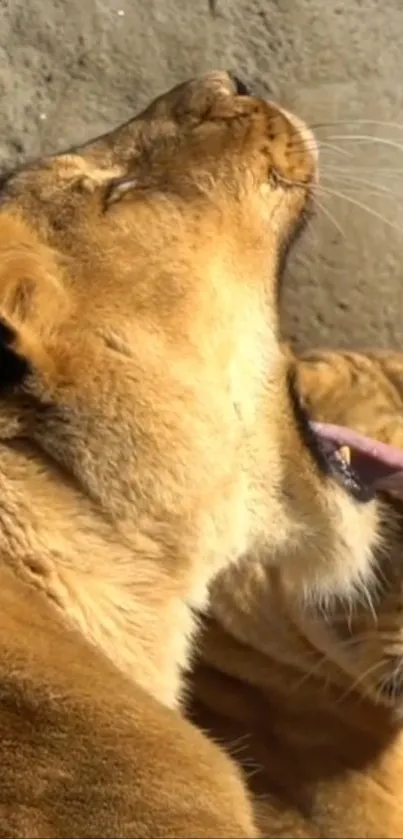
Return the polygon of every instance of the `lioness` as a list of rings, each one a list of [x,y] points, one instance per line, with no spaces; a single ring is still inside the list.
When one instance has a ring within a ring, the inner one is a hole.
[[[213,73],[180,86],[160,98],[134,120],[83,147],[32,164],[2,180],[0,212],[0,353],[1,357],[0,450],[0,646],[0,834],[10,836],[231,837],[256,835],[251,807],[236,765],[180,715],[181,692],[196,623],[194,609],[205,608],[209,583],[219,570],[243,556],[262,557],[268,565],[282,565],[290,588],[303,597],[351,596],[370,579],[379,518],[377,506],[350,470],[332,452],[326,453],[301,411],[288,357],[279,344],[278,281],[286,249],[304,218],[318,170],[314,138],[304,124],[275,105],[250,96],[242,84],[225,73]]]
[[[263,836],[338,837],[403,838],[403,502],[396,494],[396,476],[383,498],[385,538],[378,554],[377,587],[355,604],[335,603],[329,613],[304,609],[289,589],[284,571],[246,562],[214,584],[211,608],[214,618],[206,626],[202,661],[195,674],[193,714],[200,724],[228,747],[244,766],[255,800],[257,820]],[[386,469],[386,459],[393,459],[403,470],[403,355],[396,353],[360,353],[311,352],[297,363],[298,382],[310,415],[320,422],[343,423],[351,429],[338,432],[351,438],[351,461],[365,460],[368,477],[374,468]],[[357,437],[355,432],[371,436]]]

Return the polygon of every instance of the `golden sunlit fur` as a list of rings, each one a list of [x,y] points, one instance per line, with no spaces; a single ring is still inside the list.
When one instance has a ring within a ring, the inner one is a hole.
[[[298,367],[299,381],[308,410],[319,420],[327,418],[338,424],[347,424],[364,434],[403,449],[403,355],[396,352],[381,351],[361,353],[356,352],[312,351],[304,354],[304,361]]]
[[[212,617],[206,625],[201,662],[195,674],[193,715],[201,726],[229,749],[244,768],[255,802],[257,820],[264,837],[383,837],[401,839],[403,834],[403,503],[397,499],[383,498],[385,541],[378,555],[377,586],[354,605],[339,602],[328,612],[304,609],[288,587],[285,571],[250,562],[229,570],[214,584],[211,605]],[[298,378],[305,403],[314,419],[344,424],[384,442],[403,447],[403,356],[396,353],[357,353],[311,352],[298,362]]]
[[[304,435],[290,383],[290,361],[278,341],[278,269],[288,242],[302,218],[317,171],[313,138],[301,122],[272,104],[237,93],[236,84],[226,73],[214,73],[170,91],[128,124],[78,149],[28,166],[3,181],[0,199],[0,593],[0,727],[0,834],[10,836],[229,837],[255,835],[251,807],[236,765],[181,717],[180,700],[196,622],[194,610],[206,606],[208,585],[220,570],[244,556],[259,557],[269,566],[281,566],[295,596],[327,600],[336,593],[350,597],[370,580],[378,518],[377,505],[356,503],[324,465]]]

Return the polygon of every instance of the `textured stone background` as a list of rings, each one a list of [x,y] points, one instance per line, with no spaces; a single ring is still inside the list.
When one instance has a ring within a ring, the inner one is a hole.
[[[291,267],[286,302],[288,333],[300,344],[403,346],[403,284],[402,279],[403,229],[403,129],[395,125],[403,121],[403,0],[213,0],[0,0],[0,168],[97,134],[129,116],[155,94],[193,74],[217,67],[235,70],[262,93],[277,98],[313,123],[322,123],[317,133],[323,143],[323,188],[347,194],[349,202],[324,192],[317,196],[324,207],[306,239],[305,249]],[[357,205],[369,206],[370,213]]]

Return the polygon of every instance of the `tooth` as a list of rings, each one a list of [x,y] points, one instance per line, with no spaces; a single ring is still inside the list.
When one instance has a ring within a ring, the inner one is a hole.
[[[349,465],[351,464],[351,451],[348,445],[342,445],[338,451],[339,456]]]

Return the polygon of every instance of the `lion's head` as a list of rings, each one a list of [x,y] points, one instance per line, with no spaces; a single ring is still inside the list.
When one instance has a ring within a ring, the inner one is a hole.
[[[259,554],[270,564],[282,564],[291,586],[305,594],[351,593],[370,573],[378,519],[376,507],[346,465],[322,447],[301,406],[291,362],[279,342],[279,285],[285,253],[304,218],[318,172],[315,139],[303,123],[275,105],[249,95],[242,85],[225,73],[213,73],[175,88],[125,125],[81,147],[39,161],[3,179],[0,208],[0,492],[0,532],[4,558],[28,583],[40,586],[53,603],[124,668],[170,702],[177,689],[177,670],[186,663],[191,624],[189,605],[204,605],[209,580],[232,559]]]

